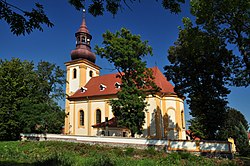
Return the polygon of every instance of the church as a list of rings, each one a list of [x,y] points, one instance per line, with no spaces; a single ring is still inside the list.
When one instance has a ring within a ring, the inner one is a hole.
[[[66,86],[66,92],[65,111],[66,115],[65,120],[65,127],[64,132],[68,135],[91,136],[103,136],[126,137],[131,137],[130,131],[126,128],[117,126],[116,118],[114,116],[109,101],[116,98],[117,93],[120,89],[121,82],[120,78],[117,78],[115,73],[103,75],[100,74],[100,67],[95,63],[96,55],[91,50],[90,42],[92,38],[86,25],[85,19],[84,17],[78,30],[75,34],[76,40],[76,48],[71,51],[71,60],[65,63],[67,72],[66,77],[67,81]],[[148,95],[146,99],[148,104],[147,109],[145,112],[145,122],[143,126],[143,134],[136,136],[151,139],[169,139],[173,140],[182,139],[186,139],[184,111],[184,98],[177,95],[174,90],[174,86],[168,81],[157,67],[152,68],[155,84],[162,90],[154,95]]]

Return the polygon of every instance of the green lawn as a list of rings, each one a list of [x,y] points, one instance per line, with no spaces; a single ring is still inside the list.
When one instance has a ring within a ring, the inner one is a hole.
[[[110,166],[114,165],[121,166],[132,166],[136,165],[141,166],[162,165],[166,166],[171,165],[178,165],[195,166],[199,165],[203,166],[222,165],[242,165],[242,161],[238,160],[219,159],[215,159],[200,157],[195,156],[188,153],[175,153],[167,154],[162,151],[155,151],[154,149],[150,148],[146,150],[141,150],[130,148],[119,148],[109,147],[94,145],[90,145],[77,143],[61,142],[55,142],[49,141],[47,142],[0,142],[0,165],[23,166],[39,165],[40,166],[69,166],[74,165],[85,166],[83,165],[92,166]]]

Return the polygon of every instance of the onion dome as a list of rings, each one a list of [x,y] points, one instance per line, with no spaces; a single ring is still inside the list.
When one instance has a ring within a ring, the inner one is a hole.
[[[86,27],[85,17],[83,17],[83,19],[79,29],[78,30],[75,34],[76,40],[76,47],[75,49],[71,51],[71,60],[82,59],[86,59],[94,63],[95,63],[96,58],[95,54],[91,51],[90,42],[92,38],[92,37],[89,32],[87,26]]]

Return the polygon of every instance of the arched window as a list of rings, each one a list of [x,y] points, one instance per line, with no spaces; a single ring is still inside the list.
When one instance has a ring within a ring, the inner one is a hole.
[[[82,43],[85,44],[86,44],[86,37],[84,35],[82,38]]]
[[[84,111],[82,110],[80,110],[80,125],[83,126],[84,126]]]
[[[73,78],[75,79],[77,76],[77,71],[74,67],[73,72]]]
[[[96,111],[96,124],[101,123],[101,111],[102,110],[98,109]]]
[[[93,71],[91,71],[93,70],[89,71],[89,76],[92,77],[93,77]]]
[[[181,111],[181,116],[182,128],[185,129],[184,120],[184,111]]]
[[[77,44],[80,44],[80,37],[78,35],[77,40]]]

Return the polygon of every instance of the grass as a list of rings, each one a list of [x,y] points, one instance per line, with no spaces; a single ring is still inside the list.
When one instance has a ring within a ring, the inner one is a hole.
[[[188,153],[174,153],[168,154],[163,151],[155,151],[152,147],[145,150],[141,150],[132,148],[120,148],[104,146],[83,144],[83,143],[58,142],[48,141],[46,142],[0,142],[0,165],[7,166],[54,166],[101,166],[148,166],[154,165],[159,166],[164,165],[177,166],[181,165],[188,166],[198,165],[205,166],[210,166],[214,165],[223,166],[229,165],[233,166],[240,165],[244,164],[239,160],[220,159],[200,157],[195,156]]]

